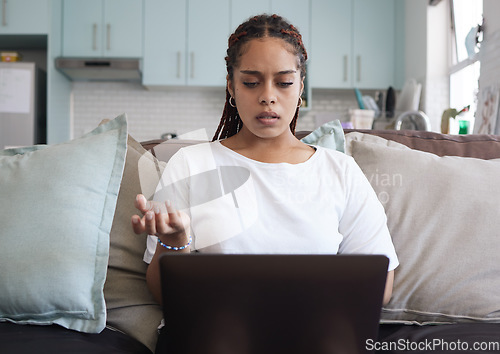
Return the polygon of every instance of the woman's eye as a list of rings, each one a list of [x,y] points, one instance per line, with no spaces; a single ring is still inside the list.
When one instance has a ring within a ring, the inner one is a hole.
[[[258,83],[256,82],[243,82],[244,85],[251,88],[257,86]]]
[[[294,82],[282,82],[278,83],[279,86],[284,87],[288,87],[294,84],[292,83]]]

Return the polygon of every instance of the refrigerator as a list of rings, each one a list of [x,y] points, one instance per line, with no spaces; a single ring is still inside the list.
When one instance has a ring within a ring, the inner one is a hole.
[[[13,147],[27,146],[37,144],[46,144],[46,72],[39,68],[35,63],[25,62],[16,62],[14,63],[0,63],[0,150]]]

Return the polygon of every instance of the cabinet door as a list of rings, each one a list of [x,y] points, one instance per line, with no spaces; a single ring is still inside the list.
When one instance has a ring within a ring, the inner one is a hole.
[[[186,85],[186,49],[187,27],[186,23],[187,19],[187,2],[176,0],[147,0],[145,6],[144,37],[143,83],[144,86],[182,85]]]
[[[102,25],[103,21],[102,0],[88,0],[84,1],[78,0],[64,0],[63,5],[63,14],[62,55],[69,57],[100,57],[102,54],[102,37],[103,30]]]
[[[230,34],[230,23],[229,19],[230,11],[230,0],[215,0],[211,1],[201,0],[188,0],[188,26],[187,79],[188,85],[205,86],[225,86],[226,78],[225,60],[227,45],[227,41]]]
[[[142,57],[142,40],[143,0],[64,0],[63,5],[63,56],[74,57]]]
[[[0,34],[48,34],[48,24],[49,4],[48,0],[0,0]]]
[[[255,0],[251,1],[245,0],[232,0],[231,5],[231,33],[233,33],[240,24],[245,21],[249,18],[258,15],[271,12],[271,4],[270,0]]]
[[[104,57],[142,57],[143,21],[143,4],[142,0],[104,0],[104,19],[102,35],[103,53]]]
[[[312,0],[311,9],[312,18],[311,29],[312,36],[309,50],[310,54],[309,73],[309,83],[312,88],[352,88],[352,33],[351,29],[352,9],[352,2],[349,0]]]
[[[396,55],[395,46],[395,9],[396,7],[395,0],[354,0],[354,20],[353,24],[354,62],[354,79],[353,83],[355,87],[364,88],[383,88],[395,84],[395,59]]]

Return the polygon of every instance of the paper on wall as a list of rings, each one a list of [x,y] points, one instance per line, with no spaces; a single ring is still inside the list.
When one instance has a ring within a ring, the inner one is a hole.
[[[30,70],[13,68],[0,68],[0,112],[7,113],[30,113],[31,105],[31,76],[32,72]]]

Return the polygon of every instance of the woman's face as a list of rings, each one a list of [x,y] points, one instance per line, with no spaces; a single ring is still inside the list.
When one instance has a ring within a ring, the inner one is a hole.
[[[298,57],[290,51],[289,44],[278,38],[267,37],[260,39],[253,39],[244,45],[238,67],[233,68],[233,81],[228,81],[228,91],[235,100],[239,115],[243,123],[241,133],[245,134],[250,133],[254,136],[261,138],[272,138],[291,133],[289,125],[294,116],[303,88],[303,83],[298,66]]]

